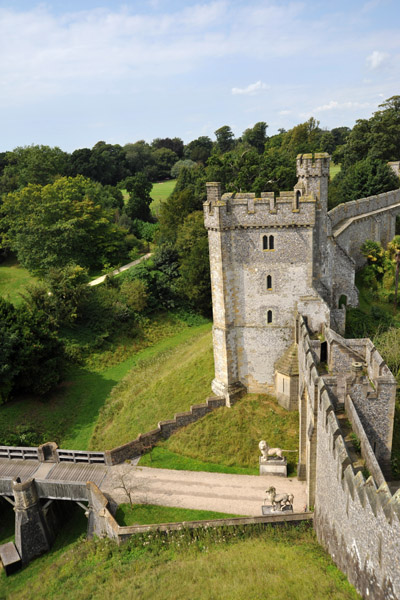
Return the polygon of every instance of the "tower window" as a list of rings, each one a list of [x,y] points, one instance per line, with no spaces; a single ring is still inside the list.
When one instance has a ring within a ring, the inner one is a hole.
[[[295,199],[295,205],[294,207],[297,211],[299,208],[299,203],[301,195],[301,191],[297,189]]]
[[[274,250],[274,235],[264,235],[262,239],[262,242],[263,250]]]
[[[272,310],[268,310],[267,313],[267,324],[271,324],[272,322]]]
[[[272,290],[272,277],[271,275],[267,275],[266,282],[266,288],[268,291]]]

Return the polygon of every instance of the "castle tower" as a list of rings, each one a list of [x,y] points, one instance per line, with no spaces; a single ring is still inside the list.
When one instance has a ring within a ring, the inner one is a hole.
[[[328,207],[328,189],[330,156],[326,153],[317,153],[315,154],[301,154],[297,156],[296,167],[298,182],[294,189],[297,194],[302,193],[313,195],[316,201],[316,209],[314,235],[313,250],[313,273],[314,285],[321,295],[329,302],[331,301],[332,274],[332,267],[330,257],[328,250],[328,239],[331,235],[330,225],[330,221],[327,217]]]
[[[263,193],[257,198],[254,193],[221,194],[220,183],[207,183],[207,200],[204,204],[205,225],[208,231],[209,241],[214,324],[213,333],[215,376],[212,386],[214,393],[225,396],[228,405],[244,390],[256,393],[274,391],[275,363],[294,341],[294,325],[297,312],[309,317],[309,322],[317,331],[323,322],[329,322],[329,309],[314,287],[314,242],[317,213],[320,209],[321,195],[326,210],[326,193],[325,182],[318,179],[318,168],[324,178],[329,159],[324,156],[313,160],[305,159],[300,166],[302,177],[294,191],[283,192],[276,199],[273,193]]]

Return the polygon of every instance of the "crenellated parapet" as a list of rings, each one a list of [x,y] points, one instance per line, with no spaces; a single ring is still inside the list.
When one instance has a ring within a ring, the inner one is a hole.
[[[303,195],[293,191],[282,192],[276,198],[274,192],[263,192],[259,198],[253,193],[226,193],[221,196],[221,188],[219,183],[211,182],[207,184],[207,200],[204,204],[205,229],[220,231],[234,229],[282,227],[312,227],[315,222],[315,206],[316,200],[313,194]]]

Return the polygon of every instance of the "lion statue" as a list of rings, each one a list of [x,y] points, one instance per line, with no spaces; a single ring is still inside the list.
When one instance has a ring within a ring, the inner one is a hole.
[[[276,488],[272,486],[266,490],[267,497],[264,501],[266,504],[268,500],[272,506],[272,510],[275,511],[279,510],[282,511],[289,509],[293,510],[293,505],[294,495],[286,493],[279,495],[276,494]]]
[[[270,448],[265,440],[261,440],[259,443],[259,449],[261,453],[262,457],[262,462],[266,462],[269,456],[270,457],[275,456],[283,460],[284,460],[284,457],[282,456],[282,452],[289,452],[291,451],[280,449],[282,448]]]

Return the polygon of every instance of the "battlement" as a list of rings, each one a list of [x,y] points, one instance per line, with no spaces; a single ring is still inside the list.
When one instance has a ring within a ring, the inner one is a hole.
[[[221,185],[217,182],[208,182],[207,187],[207,200],[204,204],[205,227],[209,229],[220,230],[226,229],[284,227],[297,226],[313,226],[315,222],[315,206],[316,200],[314,194],[306,194],[300,189],[289,191],[281,192],[279,196],[275,196],[274,192],[262,192],[260,197],[256,197],[255,193],[226,193],[221,196]]]
[[[296,168],[297,176],[302,178],[315,177],[329,177],[330,154],[323,152],[322,153],[308,154],[299,154],[296,159]]]

